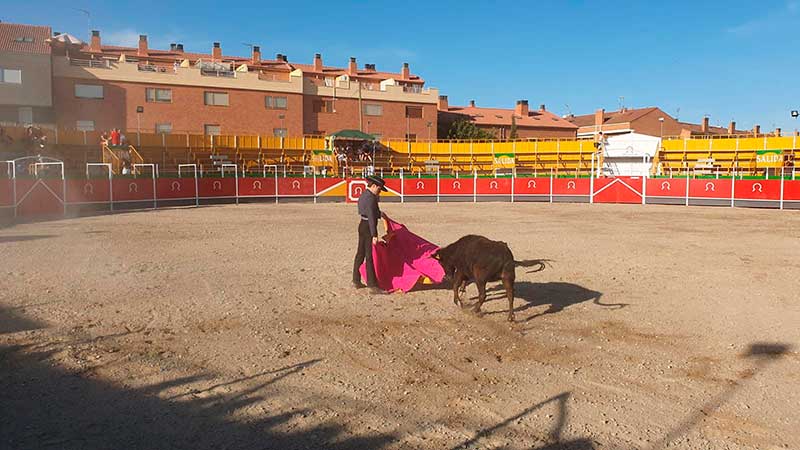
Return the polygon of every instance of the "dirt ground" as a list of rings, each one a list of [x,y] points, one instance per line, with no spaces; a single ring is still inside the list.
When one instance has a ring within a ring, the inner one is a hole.
[[[450,291],[438,289],[377,297],[351,288],[349,283],[356,238],[356,207],[342,204],[238,205],[136,212],[11,226],[0,229],[0,448],[217,449],[448,449],[757,449],[800,448],[800,213],[789,211],[668,206],[480,203],[476,204],[385,204],[384,211],[427,239],[443,245],[472,232],[508,242],[517,259],[552,258],[552,267],[536,274],[517,268],[516,323],[507,324],[503,294],[494,289],[483,318],[453,305]]]

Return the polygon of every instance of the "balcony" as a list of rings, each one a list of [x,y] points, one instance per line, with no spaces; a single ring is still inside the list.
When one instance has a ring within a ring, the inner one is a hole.
[[[72,66],[92,68],[111,69],[110,60],[106,59],[94,60],[96,59],[78,59],[70,58],[68,63]]]

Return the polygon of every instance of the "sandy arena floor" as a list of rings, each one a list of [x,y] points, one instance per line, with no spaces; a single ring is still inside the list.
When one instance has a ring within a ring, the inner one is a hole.
[[[436,290],[372,297],[349,286],[357,223],[353,205],[267,204],[148,211],[20,225],[0,229],[0,448],[217,449],[428,449],[466,448],[541,449],[800,449],[800,212],[665,206],[538,204],[385,204],[384,210],[419,234],[441,245],[473,232],[508,242],[517,259],[550,258],[554,266],[534,275],[517,268],[517,323],[505,322],[506,301],[495,290],[482,318],[453,306],[450,291]]]

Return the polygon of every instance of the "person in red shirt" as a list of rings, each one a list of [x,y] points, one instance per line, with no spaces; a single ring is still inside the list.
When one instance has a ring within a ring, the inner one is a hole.
[[[113,129],[111,132],[111,145],[114,146],[119,146],[120,144],[120,131],[117,129]]]

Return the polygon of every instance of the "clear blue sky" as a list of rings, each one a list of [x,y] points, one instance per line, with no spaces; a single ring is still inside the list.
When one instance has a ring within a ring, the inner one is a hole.
[[[474,98],[479,106],[511,107],[517,99],[528,99],[533,108],[542,103],[555,112],[592,113],[596,108],[617,109],[621,95],[627,107],[659,106],[682,120],[697,122],[707,113],[712,124],[725,125],[733,118],[741,129],[759,123],[765,131],[778,125],[788,131],[798,127],[789,114],[800,105],[800,0],[766,1],[731,0],[723,1],[508,1],[350,2],[334,1],[129,1],[106,2],[91,0],[13,2],[1,0],[0,21],[51,25],[55,31],[69,32],[83,38],[88,34],[85,16],[66,5],[90,10],[93,29],[101,29],[104,43],[135,44],[139,34],[148,34],[152,46],[165,47],[171,42],[183,42],[188,50],[209,52],[213,41],[221,42],[225,54],[248,54],[243,42],[260,45],[264,54],[286,53],[292,61],[311,63],[314,52],[322,53],[326,64],[345,66],[349,56],[357,56],[359,64],[376,63],[379,69],[398,71],[403,61],[458,106]]]

